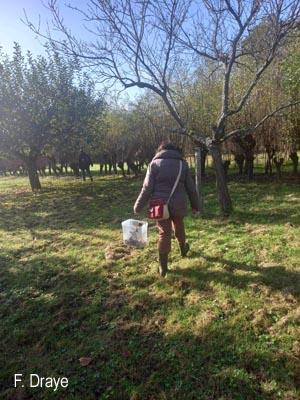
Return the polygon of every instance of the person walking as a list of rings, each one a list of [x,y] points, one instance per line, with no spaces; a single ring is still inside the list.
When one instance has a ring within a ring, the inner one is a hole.
[[[179,180],[175,190],[168,203],[170,216],[168,219],[156,221],[159,232],[158,244],[159,264],[159,272],[162,277],[166,276],[168,269],[168,256],[171,250],[172,227],[180,248],[181,256],[186,257],[190,247],[186,240],[184,218],[187,212],[187,195],[188,195],[194,216],[200,212],[200,203],[197,190],[190,173],[188,165],[181,152],[176,146],[169,142],[162,142],[158,148],[155,155],[148,168],[141,191],[134,205],[134,213],[138,214],[150,199],[161,199],[166,202],[169,197],[180,170],[180,162],[182,162]]]
[[[86,180],[85,171],[86,171],[92,182],[93,180],[93,178],[90,170],[90,166],[93,166],[92,160],[91,160],[90,156],[83,151],[81,148],[78,161],[79,167],[82,173],[82,178],[84,182]]]

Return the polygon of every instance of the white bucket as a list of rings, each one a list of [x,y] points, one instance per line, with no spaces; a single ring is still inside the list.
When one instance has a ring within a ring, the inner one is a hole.
[[[143,248],[147,243],[147,231],[148,223],[144,221],[141,221],[132,219],[128,219],[128,220],[122,222],[123,236],[123,241],[125,245],[131,246],[139,248]]]

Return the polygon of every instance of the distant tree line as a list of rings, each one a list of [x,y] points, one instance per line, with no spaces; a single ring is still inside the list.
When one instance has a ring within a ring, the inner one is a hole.
[[[50,41],[56,49],[69,57],[79,58],[86,67],[92,67],[99,81],[119,84],[125,89],[134,87],[151,91],[163,105],[158,108],[160,116],[164,107],[173,120],[166,126],[161,123],[164,119],[160,120],[158,125],[182,135],[188,135],[194,130],[193,142],[209,151],[213,160],[221,209],[227,215],[232,209],[231,197],[228,191],[221,153],[223,144],[234,137],[247,135],[264,128],[272,115],[278,117],[288,113],[288,108],[299,104],[298,92],[292,90],[298,60],[292,54],[292,47],[298,53],[296,39],[299,33],[300,0],[268,0],[163,0],[152,2],[145,0],[109,0],[87,1],[87,8],[80,9],[70,6],[72,11],[77,10],[84,16],[84,24],[90,34],[90,40],[86,42],[72,33],[62,18],[57,0],[48,0],[47,4],[52,16],[53,30],[43,32],[40,25],[36,27],[29,19],[28,26],[36,33]],[[290,120],[291,129],[296,128],[298,122],[295,114]],[[283,69],[278,68],[274,74],[275,65],[282,61]],[[287,81],[279,82],[282,74],[289,77]],[[278,97],[278,90],[285,95]],[[285,62],[289,63],[285,70]]]
[[[49,0],[48,5],[56,24],[55,28],[66,35],[66,40],[61,42],[46,34],[49,41],[47,57],[33,58],[29,52],[25,58],[17,44],[12,59],[1,53],[0,114],[0,135],[1,153],[13,154],[25,160],[33,190],[40,187],[34,161],[43,152],[74,151],[74,157],[80,146],[84,146],[98,158],[115,153],[118,160],[133,160],[139,152],[143,160],[150,160],[160,139],[168,137],[191,153],[195,146],[201,146],[204,155],[209,151],[212,157],[216,173],[218,191],[222,212],[229,213],[232,206],[226,183],[222,154],[231,152],[240,168],[246,170],[250,180],[253,175],[253,162],[257,153],[264,152],[271,163],[280,167],[282,157],[295,159],[295,170],[300,141],[299,93],[300,49],[299,23],[300,3],[294,0],[285,6],[283,0],[265,1],[203,1],[201,7],[188,0],[165,0],[154,2],[127,0],[123,2],[111,0],[98,2],[84,18],[93,25],[99,23],[97,42],[91,47],[77,40],[64,25],[56,0]],[[82,67],[92,67],[97,80],[118,82],[125,88],[135,87],[145,89],[135,101],[122,107],[108,104],[103,95],[95,90],[92,78],[82,73]],[[29,26],[38,34],[43,34],[28,21]]]

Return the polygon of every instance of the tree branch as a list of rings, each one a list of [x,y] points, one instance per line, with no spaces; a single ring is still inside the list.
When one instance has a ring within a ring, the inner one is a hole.
[[[237,129],[232,131],[227,134],[222,138],[221,142],[224,142],[230,139],[235,136],[240,135],[244,135],[248,133],[253,132],[258,128],[267,120],[277,114],[281,111],[288,108],[296,105],[300,105],[300,100],[282,106],[267,115],[258,122],[255,126],[243,129]]]

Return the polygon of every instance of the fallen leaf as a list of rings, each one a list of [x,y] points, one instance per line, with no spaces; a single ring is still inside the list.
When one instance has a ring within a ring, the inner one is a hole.
[[[87,366],[91,363],[92,359],[91,358],[83,357],[79,359],[81,367],[82,366]]]

